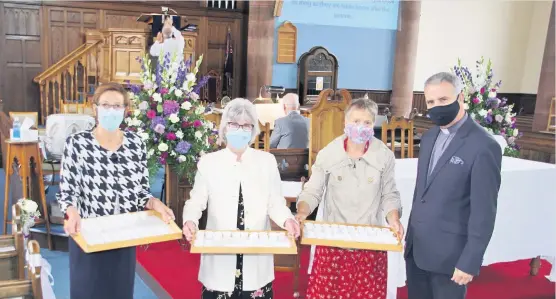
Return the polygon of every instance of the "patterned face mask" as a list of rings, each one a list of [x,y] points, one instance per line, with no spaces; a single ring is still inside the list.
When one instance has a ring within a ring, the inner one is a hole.
[[[374,135],[374,131],[372,127],[365,126],[363,125],[351,124],[347,124],[344,129],[344,132],[349,139],[355,143],[360,144],[362,144],[368,142],[372,137]]]

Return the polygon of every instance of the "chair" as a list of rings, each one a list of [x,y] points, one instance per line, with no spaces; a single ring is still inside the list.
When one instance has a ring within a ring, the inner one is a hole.
[[[62,100],[60,100],[59,104],[60,110],[60,114],[83,114],[92,116],[94,115],[94,111],[92,106],[92,102],[85,101],[84,103],[74,102],[66,102]]]
[[[221,97],[222,89],[222,75],[215,70],[210,70],[207,74],[208,80],[206,84],[203,88],[202,100],[211,103],[215,103],[220,101],[222,96]]]
[[[9,116],[12,121],[17,117],[18,118],[20,122],[22,122],[24,118],[29,118],[33,120],[34,122],[34,126],[37,127],[38,125],[38,112],[9,112]]]
[[[270,148],[270,124],[271,123],[267,122],[263,125],[260,121],[258,122],[261,133],[255,140],[253,147],[256,149],[261,149],[260,144],[262,138],[263,146],[263,150],[267,152],[269,152]]]
[[[382,123],[382,134],[381,139],[395,154],[397,149],[401,150],[400,151],[400,158],[414,158],[414,132],[413,121],[406,119],[402,117],[392,117],[389,123]],[[399,129],[401,134],[399,143],[397,140],[395,132]],[[388,132],[390,132],[390,138],[388,138]],[[405,136],[407,131],[407,137]]]

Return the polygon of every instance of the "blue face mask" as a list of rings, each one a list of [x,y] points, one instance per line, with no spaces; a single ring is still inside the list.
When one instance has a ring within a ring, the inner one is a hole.
[[[251,139],[252,135],[251,134],[253,133],[245,131],[241,129],[237,129],[239,130],[232,131],[228,130],[226,134],[226,141],[228,145],[235,149],[240,150],[246,147]]]
[[[98,110],[98,121],[100,126],[108,131],[114,131],[118,129],[123,121],[124,117],[124,109],[114,109],[110,108],[106,109],[102,107],[98,107],[97,112]]]

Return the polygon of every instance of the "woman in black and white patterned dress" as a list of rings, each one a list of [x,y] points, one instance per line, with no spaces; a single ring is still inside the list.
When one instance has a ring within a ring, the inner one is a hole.
[[[66,216],[64,228],[67,234],[74,234],[80,231],[80,219],[140,211],[147,209],[158,211],[167,222],[174,219],[173,213],[159,200],[153,197],[150,193],[148,170],[146,166],[146,147],[137,134],[119,130],[129,101],[126,90],[119,84],[110,83],[102,85],[96,90],[93,101],[98,124],[92,131],[85,131],[71,135],[66,142],[62,161],[60,191],[56,196]],[[70,295],[72,299],[133,299],[136,258],[134,247],[87,254],[69,237],[70,271]]]

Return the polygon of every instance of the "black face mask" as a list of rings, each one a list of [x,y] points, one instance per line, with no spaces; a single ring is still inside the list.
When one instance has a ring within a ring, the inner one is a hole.
[[[441,126],[445,126],[452,122],[456,117],[460,110],[459,100],[457,100],[452,103],[448,105],[444,106],[437,106],[432,108],[428,111],[429,117],[436,125]]]

